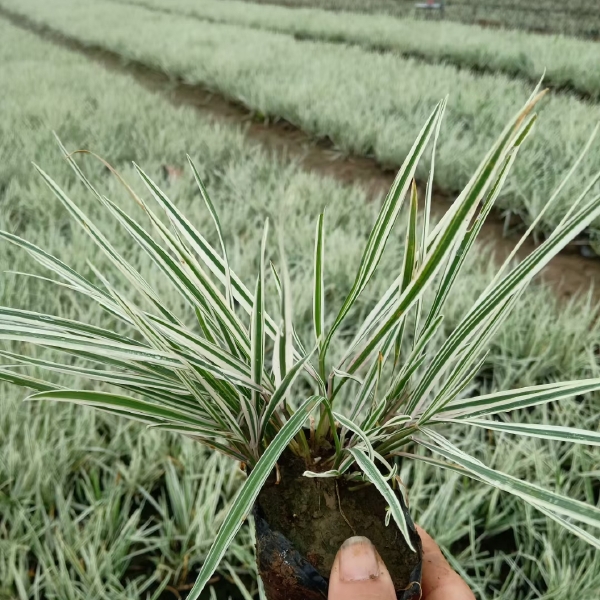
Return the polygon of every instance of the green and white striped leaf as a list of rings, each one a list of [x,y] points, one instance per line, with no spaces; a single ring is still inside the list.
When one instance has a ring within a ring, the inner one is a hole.
[[[223,267],[225,278],[226,299],[229,306],[233,311],[233,296],[231,284],[231,273],[222,228],[218,214],[215,208],[194,164],[190,156],[186,155],[188,161],[193,171],[194,178],[213,221],[216,229],[223,256]]]
[[[137,172],[157,203],[164,209],[171,222],[181,237],[206,265],[211,272],[225,286],[227,279],[225,262],[185,216],[140,167],[134,163]],[[254,302],[253,296],[233,270],[229,271],[231,281],[232,291],[235,299],[250,316]],[[266,325],[268,334],[274,338],[277,328],[275,322],[266,314]]]
[[[363,451],[358,448],[349,448],[348,451],[352,456],[369,481],[373,484],[388,503],[392,516],[410,549],[414,552],[416,552],[409,535],[407,523],[401,506],[396,494],[382,475],[375,464]]]
[[[414,439],[419,443],[433,452],[442,455],[447,459],[454,462],[487,484],[514,495],[531,504],[535,507],[543,508],[557,514],[583,522],[595,527],[600,527],[600,508],[575,500],[490,468],[472,458],[467,458],[464,453],[451,451],[420,439]]]
[[[321,213],[317,222],[315,241],[314,264],[313,312],[313,318],[315,337],[316,342],[320,345],[324,334],[325,327],[324,274],[324,214]]]
[[[59,402],[66,402],[108,410],[115,410],[129,418],[154,423],[161,422],[186,424],[193,427],[197,427],[199,431],[205,430],[215,432],[213,422],[192,416],[187,412],[169,408],[156,404],[147,402],[131,397],[104,392],[81,390],[56,390],[34,394],[26,399],[30,401],[49,400]],[[230,437],[230,432],[223,431],[221,437]]]
[[[438,121],[443,117],[446,102],[442,101],[437,105],[420,132],[398,173],[384,201],[374,226],[370,233],[361,261],[355,281],[322,345],[320,353],[320,362],[324,362],[325,355],[335,332],[370,279],[378,265],[412,180],[420,159],[426,148],[429,141],[437,126]]]
[[[46,184],[71,215],[103,253],[126,278],[132,286],[142,294],[169,320],[173,318],[153,289],[137,271],[110,243],[93,222],[65,193],[47,173],[34,164],[34,166]],[[104,198],[90,186],[99,199]]]
[[[4,381],[11,384],[43,392],[57,391],[63,388],[61,386],[37,379],[28,375],[13,371],[4,365],[3,367],[0,367],[0,381]]]
[[[420,398],[426,397],[446,370],[452,367],[458,354],[476,335],[482,326],[488,326],[492,315],[508,304],[517,294],[521,293],[531,280],[575,236],[600,215],[600,195],[585,205],[559,232],[549,238],[526,258],[506,277],[498,283],[496,287],[482,296],[457,327],[445,341],[423,378],[416,393]],[[501,320],[497,320],[494,326],[498,328],[508,315],[508,311],[503,311]]]
[[[284,401],[286,396],[306,363],[314,353],[316,349],[316,345],[313,350],[294,365],[286,374],[283,380],[272,395],[264,409],[261,418],[260,431],[261,431],[259,439],[263,437],[268,423],[278,406]]]
[[[278,366],[279,366],[280,380],[283,381],[288,370],[292,368],[294,357],[294,338],[295,334],[293,324],[293,302],[291,284],[287,263],[283,238],[281,229],[278,236],[279,246],[279,252],[281,263],[281,277],[280,281],[281,291],[281,306],[282,326],[280,332]]]
[[[369,459],[373,462],[375,454],[374,450],[367,434],[357,425],[349,419],[340,413],[333,412],[333,417],[342,425],[347,429],[352,432],[359,437],[365,446],[367,450]]]
[[[589,393],[600,389],[600,378],[584,380],[552,383],[506,391],[492,393],[474,397],[450,402],[438,417],[441,421],[451,418],[461,419],[466,418],[473,418],[511,411],[556,401]]]
[[[521,131],[518,127],[496,143],[494,150],[480,166],[476,174],[468,184],[445,217],[445,226],[439,229],[439,233],[410,284],[397,300],[389,301],[395,294],[401,276],[394,282],[368,318],[369,326],[373,331],[362,349],[352,360],[347,370],[352,373],[359,368],[372,356],[381,340],[385,337],[398,321],[421,297],[448,259],[454,255],[481,200],[486,193],[507,155],[511,150]],[[348,358],[368,331],[363,327],[351,345],[344,358]],[[532,117],[521,125],[526,129],[531,126]],[[530,108],[526,106],[521,113],[525,112]]]
[[[561,441],[572,443],[600,446],[600,433],[576,428],[561,426],[556,426],[545,424],[524,424],[508,422],[478,419],[464,418],[466,419],[454,420],[450,422],[470,425],[494,431],[503,432],[520,436],[528,436],[545,439]]]
[[[265,281],[265,261],[266,245],[268,234],[268,219],[264,227],[260,250],[259,274],[256,281],[251,327],[251,365],[252,379],[257,387],[261,387],[262,383],[265,358],[265,303],[264,299]],[[255,448],[258,444],[260,432],[259,414],[261,410],[261,397],[258,392],[252,391],[252,402],[249,404],[243,401],[243,410],[251,435],[251,445]]]

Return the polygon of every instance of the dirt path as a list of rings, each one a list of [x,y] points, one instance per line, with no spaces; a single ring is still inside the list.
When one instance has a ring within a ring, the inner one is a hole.
[[[372,199],[388,190],[396,172],[384,168],[371,158],[359,157],[342,157],[334,148],[332,143],[326,140],[317,141],[285,121],[266,123],[253,120],[252,113],[239,103],[231,101],[198,85],[191,85],[158,70],[138,62],[124,62],[123,57],[99,47],[87,46],[46,27],[37,25],[26,18],[0,7],[0,16],[16,26],[34,33],[53,43],[81,54],[110,70],[133,77],[139,85],[150,91],[164,95],[175,106],[191,106],[203,114],[233,124],[245,124],[248,138],[279,155],[284,155],[296,159],[301,167],[324,176],[332,177],[345,184],[361,185]],[[595,298],[600,302],[600,258],[584,258],[580,252],[581,245],[574,243],[553,259],[549,265],[542,271],[541,278],[551,286],[562,299],[567,299],[580,292],[585,292],[593,286]],[[496,214],[489,218],[480,235],[481,240],[492,245],[497,259],[501,260],[509,254],[515,244],[516,236],[504,237],[504,221]],[[434,200],[434,210],[439,214],[447,208],[453,196],[436,189]],[[527,255],[536,247],[533,241],[527,241],[518,253],[521,258]]]

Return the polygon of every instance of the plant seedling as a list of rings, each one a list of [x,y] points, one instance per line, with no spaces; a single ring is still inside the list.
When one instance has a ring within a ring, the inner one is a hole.
[[[278,265],[269,270],[265,259],[270,227],[265,225],[255,286],[251,292],[230,267],[219,217],[190,159],[191,168],[217,231],[220,248],[214,248],[177,207],[140,168],[136,168],[148,192],[164,215],[160,217],[146,201],[126,186],[151,223],[147,229],[95,188],[69,153],[64,153],[75,173],[180,294],[191,318],[183,320],[174,314],[133,265],[126,261],[97,227],[41,168],[36,168],[50,189],[124,278],[144,302],[133,303],[94,267],[95,282],[33,244],[4,230],[0,238],[25,250],[55,277],[54,281],[96,302],[119,323],[119,332],[74,320],[6,307],[0,308],[0,339],[48,347],[93,363],[92,367],[55,362],[5,350],[0,353],[10,364],[0,369],[0,378],[35,391],[28,399],[74,402],[140,421],[151,427],[186,435],[246,465],[248,474],[188,597],[197,599],[256,501],[269,523],[285,530],[284,509],[265,514],[278,501],[293,503],[293,496],[323,493],[330,512],[337,516],[342,537],[361,524],[360,511],[370,516],[373,510],[393,541],[398,531],[404,540],[400,560],[412,567],[419,562],[419,541],[414,536],[395,462],[396,456],[436,464],[515,495],[598,548],[600,541],[583,526],[600,527],[600,509],[489,468],[440,434],[439,425],[465,426],[581,444],[600,445],[600,433],[573,428],[518,423],[519,412],[512,413],[512,419],[495,420],[493,416],[600,390],[600,379],[561,382],[472,396],[466,391],[483,362],[487,343],[500,328],[528,284],[552,258],[600,214],[600,196],[588,197],[600,174],[590,180],[554,232],[518,265],[512,262],[518,248],[535,227],[534,222],[492,280],[457,325],[433,352],[432,342],[442,329],[445,304],[469,253],[537,119],[532,110],[543,94],[537,88],[523,108],[513,117],[456,200],[435,226],[430,219],[436,144],[447,100],[439,102],[420,132],[381,207],[363,253],[355,280],[343,304],[326,317],[326,215],[318,216],[314,246],[313,341],[301,340],[294,329],[290,278],[280,240]],[[402,207],[407,211],[405,252],[397,276],[345,345],[342,357],[333,361],[330,348],[376,271]],[[32,377],[20,369],[25,365],[105,381],[111,391],[71,389]],[[324,577],[332,558],[311,547],[310,531],[303,539],[289,522],[284,533]],[[428,148],[431,154],[428,184],[421,207],[414,178],[417,166]],[[265,309],[268,276],[275,282],[279,314],[271,317]],[[406,574],[392,573],[398,590],[406,585]],[[275,583],[266,581],[267,595],[276,598]],[[545,211],[560,194],[566,179],[549,199]],[[408,452],[417,444],[428,452]],[[574,174],[581,157],[566,177]]]

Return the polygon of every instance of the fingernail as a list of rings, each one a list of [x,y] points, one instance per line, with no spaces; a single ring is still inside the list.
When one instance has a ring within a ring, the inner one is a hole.
[[[339,561],[339,570],[340,580],[345,582],[360,581],[378,578],[380,574],[379,566],[374,546],[368,538],[360,536],[355,536],[345,541],[340,550]]]

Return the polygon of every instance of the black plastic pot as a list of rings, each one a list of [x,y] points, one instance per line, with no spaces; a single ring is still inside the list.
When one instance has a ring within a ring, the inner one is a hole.
[[[332,559],[344,536],[363,535],[374,541],[392,577],[398,600],[418,600],[421,596],[422,549],[421,541],[402,497],[398,496],[408,524],[411,541],[418,554],[407,551],[407,545],[392,521],[387,529],[383,524],[385,516],[385,502],[372,486],[354,493],[345,483],[329,479],[299,479],[298,475],[303,466],[280,462],[281,482],[270,480],[258,499],[253,511],[257,536],[256,549],[258,569],[264,584],[268,600],[322,600],[327,597],[329,573]],[[319,529],[329,538],[326,526],[335,512],[342,515],[349,531],[336,531],[332,537],[330,551],[325,559],[318,552],[328,540],[322,541],[314,548],[310,541],[319,538]],[[297,498],[301,495],[308,496],[313,506],[318,496],[318,510],[299,514]],[[393,566],[406,557],[405,563],[395,570]],[[323,500],[328,495],[335,497],[335,502]]]

